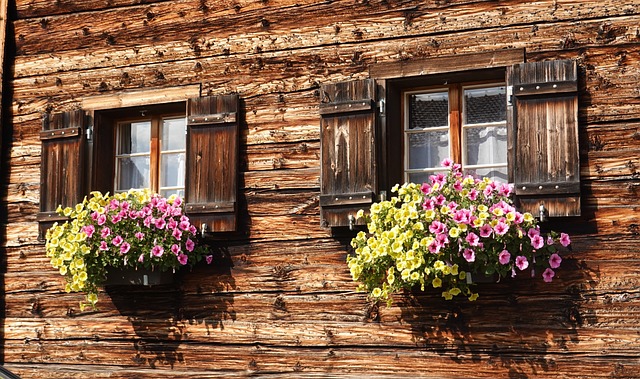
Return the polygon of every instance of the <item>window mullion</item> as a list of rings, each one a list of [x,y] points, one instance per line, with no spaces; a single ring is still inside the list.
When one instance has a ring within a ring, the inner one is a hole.
[[[449,111],[450,143],[450,148],[451,158],[456,162],[462,162],[462,146],[461,135],[462,113],[462,87],[458,84],[449,86],[449,101],[450,107]]]
[[[151,191],[158,193],[159,191],[160,165],[159,163],[160,159],[160,118],[154,116],[151,121],[151,125],[150,164],[150,183]]]

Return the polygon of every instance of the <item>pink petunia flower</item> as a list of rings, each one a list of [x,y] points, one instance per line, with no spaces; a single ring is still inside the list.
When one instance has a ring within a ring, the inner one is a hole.
[[[548,236],[546,241],[547,245],[551,246],[552,245],[554,244],[554,241],[552,237],[550,236]]]
[[[524,270],[528,267],[529,263],[526,257],[522,256],[518,256],[516,259],[516,265],[520,270]]]
[[[107,215],[101,214],[97,216],[97,223],[100,227],[101,226],[105,224],[107,219],[106,216]]]
[[[111,232],[109,228],[107,227],[105,227],[101,229],[101,238],[105,239],[106,238],[111,235]]]
[[[528,230],[527,234],[531,240],[534,236],[536,236],[540,235],[540,233],[539,229],[535,228],[532,228]]]
[[[466,236],[465,240],[472,246],[477,246],[479,242],[479,238],[475,233],[471,232]]]
[[[545,282],[552,282],[552,280],[555,275],[555,273],[552,269],[548,268],[543,272],[543,278]]]
[[[469,248],[463,250],[463,256],[467,262],[474,262],[475,260],[475,252],[471,249],[467,249]]]
[[[533,248],[538,249],[542,248],[544,245],[544,238],[543,238],[539,235],[537,235],[532,238],[531,239],[531,244]]]
[[[453,166],[454,162],[449,158],[445,158],[441,163],[442,167],[449,168],[451,168]]]
[[[186,265],[188,260],[188,256],[184,254],[179,254],[177,258],[180,264],[182,265]]]
[[[152,248],[151,253],[151,255],[156,257],[160,257],[163,255],[164,251],[163,247],[158,245],[156,245]]]
[[[179,197],[176,197],[173,203],[173,206],[176,207],[180,207],[182,204],[182,198],[178,196]]]
[[[476,200],[478,195],[478,192],[475,188],[470,191],[469,192],[467,196],[470,200],[474,201]]]
[[[561,233],[560,240],[561,245],[564,247],[566,247],[571,244],[571,241],[569,235],[565,233]]]
[[[515,217],[513,221],[516,225],[518,225],[524,222],[524,218],[523,214],[519,212],[515,212]]]
[[[142,232],[137,232],[133,235],[139,240],[142,240],[144,238],[145,234]]]
[[[504,183],[500,186],[499,190],[499,194],[503,196],[507,197],[511,194],[512,190],[512,186],[508,184]]]
[[[154,225],[155,223],[156,228],[160,229],[164,229],[164,228],[166,225],[166,221],[161,217],[156,219]]]
[[[178,228],[177,228],[173,230],[172,235],[175,238],[179,240],[182,238],[182,231]]]
[[[213,256],[212,255],[208,255],[205,257],[207,264],[211,264],[213,260]]]
[[[91,238],[95,231],[95,227],[93,225],[89,224],[90,225],[85,225],[82,229],[82,231],[86,234],[88,238]]]
[[[115,246],[119,246],[123,243],[124,239],[119,235],[118,235],[112,240],[112,244]]]
[[[130,249],[130,244],[125,241],[120,246],[120,253],[122,254],[126,254]]]
[[[180,248],[177,244],[173,244],[170,249],[172,253],[173,253],[177,256],[180,252]]]
[[[194,250],[195,244],[190,238],[188,238],[185,244],[185,246],[188,252],[192,252]]]
[[[421,190],[424,194],[428,194],[430,191],[431,190],[431,186],[427,183],[426,182],[421,185]]]
[[[503,235],[507,233],[509,229],[509,226],[503,222],[501,221],[499,222],[498,222],[494,228],[494,232],[495,231],[497,235]]]
[[[428,247],[429,252],[433,254],[438,254],[441,246],[436,242],[438,241],[433,241]]]
[[[107,244],[106,241],[101,241],[99,248],[99,250],[103,251],[107,251],[109,249]]]
[[[479,231],[480,235],[480,237],[485,238],[490,237],[493,231],[493,230],[489,224],[484,224],[484,225],[480,227]]]
[[[140,254],[139,259],[138,257],[138,262],[142,262],[140,263],[144,262],[144,254]]]
[[[499,263],[503,265],[509,264],[511,255],[510,254],[507,250],[503,250],[499,255],[498,257],[499,259]]]
[[[551,255],[549,259],[549,263],[551,268],[555,269],[559,267],[562,261],[562,258],[557,254],[555,253]]]

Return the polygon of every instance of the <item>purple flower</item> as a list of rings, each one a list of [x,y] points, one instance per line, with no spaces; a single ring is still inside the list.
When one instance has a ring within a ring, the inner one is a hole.
[[[130,244],[125,241],[120,246],[120,253],[122,254],[126,254],[130,249]]]
[[[441,194],[440,194],[434,198],[433,199],[436,205],[440,206],[444,204],[446,202],[446,198]]]
[[[150,226],[153,221],[153,217],[150,215],[149,215],[144,219],[143,223],[145,227],[149,228]]]
[[[543,247],[544,245],[544,238],[543,238],[539,235],[537,235],[532,238],[531,239],[531,244],[535,249],[539,249]]]
[[[435,207],[435,203],[433,199],[425,199],[425,200],[422,206],[424,210],[433,210]]]
[[[479,242],[479,237],[474,233],[472,232],[468,234],[465,239],[471,246],[477,246]]]
[[[119,235],[118,235],[112,240],[112,244],[115,246],[120,246],[124,241],[124,239]]]
[[[106,216],[107,215],[101,214],[98,216],[97,217],[97,223],[100,227],[101,226],[105,224],[107,219]]]
[[[555,269],[559,267],[562,261],[561,257],[557,254],[555,253],[551,255],[549,259],[549,263],[551,268]]]
[[[107,227],[105,227],[101,229],[101,238],[105,239],[106,238],[111,235],[111,232],[109,228]]]
[[[109,249],[107,244],[106,241],[101,241],[99,248],[99,250],[106,251]]]
[[[207,264],[211,264],[213,260],[213,256],[212,255],[208,255],[205,257]]]
[[[512,190],[512,189],[511,185],[504,183],[500,186],[499,190],[499,194],[503,196],[507,197],[511,194]]]
[[[463,187],[461,182],[458,180],[453,184],[453,188],[457,191],[459,192],[462,191]]]
[[[188,256],[184,254],[180,253],[177,258],[180,264],[182,265],[186,265],[188,260]]]
[[[134,236],[139,240],[142,240],[144,238],[145,234],[142,232],[136,232]]]
[[[451,168],[453,166],[454,162],[449,158],[445,158],[441,163],[442,166],[446,168]]]
[[[493,230],[489,224],[484,224],[484,225],[480,227],[479,231],[480,233],[480,237],[485,238],[490,237],[493,231]]]
[[[565,233],[561,233],[560,240],[561,245],[564,247],[566,247],[571,244],[571,241],[569,235]]]
[[[173,253],[177,256],[180,252],[180,248],[177,244],[173,244],[170,249],[172,253]]]
[[[440,246],[437,241],[433,241],[428,247],[429,252],[433,254],[435,254],[439,253],[440,249]]]
[[[195,235],[197,232],[197,230],[195,226],[194,225],[190,225],[189,228],[189,232],[193,235]]]
[[[528,266],[529,264],[526,257],[522,256],[518,256],[516,259],[516,263],[515,263],[519,270],[525,270]]]
[[[182,232],[179,228],[175,228],[172,233],[173,237],[179,240],[182,238]]]
[[[176,220],[172,218],[168,221],[167,226],[167,228],[172,230],[177,228],[178,224]]]
[[[515,217],[513,222],[518,225],[518,224],[522,224],[520,223],[524,222],[524,218],[523,214],[519,212],[515,212]]]
[[[430,191],[431,190],[431,186],[427,183],[426,182],[421,185],[421,190],[424,194],[428,194]]]
[[[469,248],[463,250],[463,256],[467,262],[474,262],[475,260],[475,252],[471,249],[467,249]]]
[[[468,195],[467,195],[470,200],[474,201],[476,200],[478,195],[478,191],[475,188],[470,191],[469,191]]]
[[[527,234],[531,240],[535,236],[539,236],[540,234],[540,233],[539,229],[535,228],[532,228],[528,230]]]
[[[429,229],[430,232],[436,234],[444,233],[446,230],[446,228],[444,224],[439,221],[435,220],[430,224]]]
[[[189,229],[190,225],[188,218],[185,217],[187,216],[183,216],[179,224],[179,228],[185,231]]]
[[[499,259],[499,263],[503,265],[509,264],[511,255],[510,254],[507,250],[503,250],[499,255],[498,257]]]
[[[185,246],[188,252],[192,252],[195,246],[195,244],[191,239],[187,239]]]
[[[545,282],[552,282],[552,280],[555,275],[555,273],[552,269],[548,268],[543,272],[543,278]]]
[[[152,248],[151,253],[151,255],[156,257],[160,257],[163,255],[164,251],[163,247],[158,245],[156,245]]]
[[[494,228],[494,232],[495,231],[497,235],[503,235],[507,233],[509,229],[509,226],[503,222],[501,221],[499,221]]]
[[[179,196],[175,198],[173,203],[174,207],[180,207],[182,203],[182,201],[181,196],[180,198]]]

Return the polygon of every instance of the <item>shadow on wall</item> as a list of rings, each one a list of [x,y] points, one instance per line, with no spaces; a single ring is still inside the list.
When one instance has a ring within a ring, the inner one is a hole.
[[[227,248],[214,248],[214,267],[200,263],[190,271],[176,272],[175,284],[150,287],[107,286],[107,292],[117,310],[131,322],[135,335],[133,339],[135,354],[132,358],[135,363],[153,368],[157,366],[169,366],[173,368],[176,363],[185,362],[179,346],[187,340],[186,325],[204,324],[208,333],[214,328],[222,328],[225,320],[235,320],[235,313],[233,309],[233,295],[225,292],[236,287],[230,273],[231,261]],[[209,293],[203,293],[206,286]]]
[[[596,323],[595,313],[580,308],[586,300],[582,295],[583,286],[593,280],[597,273],[587,273],[576,259],[566,259],[563,263],[562,279],[549,283],[544,283],[541,278],[532,279],[524,277],[529,271],[513,279],[504,279],[499,283],[478,284],[476,290],[480,292],[480,298],[473,303],[462,297],[447,302],[433,289],[424,293],[417,292],[395,299],[402,312],[402,320],[411,326],[414,343],[430,352],[449,358],[455,363],[486,362],[490,364],[477,367],[495,367],[500,372],[508,369],[508,378],[528,378],[531,373],[556,372],[557,358],[548,355],[549,352],[568,352],[572,345],[580,344],[579,329],[584,324]],[[455,370],[455,364],[450,369]]]

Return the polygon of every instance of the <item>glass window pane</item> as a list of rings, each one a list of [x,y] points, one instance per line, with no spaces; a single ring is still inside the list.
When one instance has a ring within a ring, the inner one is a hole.
[[[183,187],[185,179],[185,153],[168,153],[166,154],[162,154],[161,159],[161,170],[160,187]]]
[[[120,124],[118,130],[118,150],[117,154],[126,154],[147,153],[150,151],[151,129],[151,125],[150,121],[144,121],[138,122]]]
[[[506,155],[507,151],[507,134],[506,125],[501,127],[469,128],[464,128],[466,147],[464,151],[466,155],[465,161],[467,165],[479,165],[507,163]]]
[[[448,92],[436,92],[434,93],[429,93],[413,94],[409,95],[409,129],[430,128],[448,126],[448,117],[449,113],[448,96]]]
[[[160,193],[163,197],[168,197],[174,194],[175,194],[183,199],[184,199],[184,189],[163,189],[165,190],[161,190]]]
[[[186,145],[185,122],[185,118],[176,118],[174,119],[164,119],[162,127],[162,151],[173,150],[184,150]]]
[[[498,167],[496,168],[485,168],[465,169],[464,172],[467,175],[471,175],[480,178],[484,177],[488,177],[493,180],[503,183],[508,183],[507,174],[507,167]]]
[[[408,169],[432,168],[436,168],[440,166],[441,161],[449,156],[449,144],[448,131],[437,131],[433,132],[415,133],[408,134],[409,157],[408,161],[409,165]]]
[[[434,172],[422,172],[418,173],[411,173],[407,176],[409,176],[408,181],[414,183],[423,184],[421,183],[429,182],[429,176],[434,175]]]
[[[506,92],[504,86],[469,89],[464,89],[464,124],[473,124],[497,122],[501,122],[506,120]]]
[[[116,169],[118,174],[116,191],[125,191],[134,188],[149,188],[150,166],[150,161],[149,156],[137,156],[135,157],[121,157],[116,159]]]

